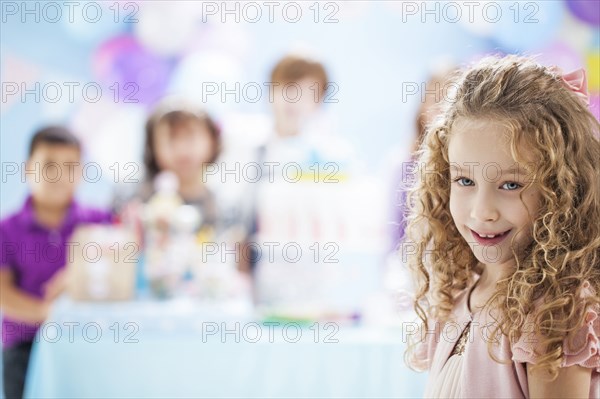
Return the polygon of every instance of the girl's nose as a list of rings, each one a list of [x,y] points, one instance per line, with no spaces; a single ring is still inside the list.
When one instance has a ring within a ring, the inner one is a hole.
[[[485,191],[487,190],[480,189],[476,195],[472,204],[470,216],[474,219],[478,221],[487,222],[492,222],[498,220],[500,214],[493,198],[494,197]]]

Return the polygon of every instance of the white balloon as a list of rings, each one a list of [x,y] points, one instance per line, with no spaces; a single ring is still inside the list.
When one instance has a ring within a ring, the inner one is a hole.
[[[565,13],[563,23],[557,35],[564,42],[574,49],[582,53],[587,51],[592,42],[594,34],[592,28],[586,24],[582,23],[576,19],[569,13]]]
[[[165,55],[174,55],[178,54],[182,51],[190,44],[201,25],[201,6],[194,2],[178,2],[176,6],[167,2],[145,2],[140,6],[138,21],[134,26],[134,32],[140,41],[144,46],[158,54]]]
[[[134,174],[137,179],[142,179],[142,170],[140,162],[142,155],[144,136],[143,136],[146,111],[141,105],[116,103],[103,98],[96,103],[83,103],[76,112],[72,121],[72,127],[82,140],[90,158],[99,163],[103,172],[115,174],[115,163],[119,162],[119,181],[128,175]],[[136,163],[127,169],[125,164],[131,162]],[[110,180],[114,180],[114,176],[110,175]],[[139,171],[134,173],[137,166]]]
[[[206,105],[208,111],[220,112],[227,109],[227,103],[235,101],[234,94],[227,95],[223,100],[226,90],[231,90],[239,93],[235,86],[246,84],[241,79],[242,74],[241,65],[231,56],[221,53],[203,53],[197,52],[188,55],[181,61],[173,74],[169,93],[184,96]]]

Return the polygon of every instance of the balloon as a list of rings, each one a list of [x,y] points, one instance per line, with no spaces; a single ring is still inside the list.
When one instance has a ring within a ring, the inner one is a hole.
[[[188,47],[196,40],[201,27],[202,8],[198,3],[192,2],[178,2],[176,6],[167,2],[145,2],[141,4],[139,16],[139,22],[134,25],[133,30],[139,41],[147,48],[158,54],[165,55],[175,55],[179,54]]]
[[[252,89],[244,90],[244,85],[249,84],[242,79],[242,64],[234,58],[226,54],[218,52],[205,52],[192,53],[183,58],[174,72],[169,88],[169,92],[205,104],[208,111],[218,114],[226,110],[248,103],[246,92],[248,96],[258,94]],[[260,86],[263,95],[268,92],[264,86]],[[253,81],[254,85],[260,84]]]
[[[546,66],[557,66],[561,68],[566,72],[569,72],[584,66],[584,60],[580,54],[569,46],[562,42],[555,42],[541,50],[538,59],[540,63]]]
[[[597,31],[588,25],[584,24],[570,13],[566,12],[564,15],[564,19],[557,35],[561,42],[563,42],[581,54],[585,53],[589,48],[591,44],[593,44],[595,36],[598,36]]]
[[[487,19],[495,21],[493,39],[501,49],[511,53],[538,49],[554,37],[563,18],[563,8],[561,3],[556,1],[547,2],[490,2],[491,6],[486,9]]]
[[[597,27],[600,26],[600,3],[596,0],[567,0],[567,6],[571,13],[579,19],[587,24]]]
[[[143,106],[139,104],[118,104],[108,99],[100,99],[100,101],[93,103],[84,102],[79,105],[72,116],[70,125],[82,141],[89,157],[99,164],[102,170],[110,180],[116,181],[128,174],[133,178],[141,179],[142,170],[136,165],[127,166],[127,164],[141,160],[144,139],[143,135],[145,120],[147,113]],[[114,169],[117,161],[120,165],[120,171]]]
[[[256,54],[256,44],[253,35],[253,30],[246,27],[241,24],[215,24],[208,25],[203,29],[202,33],[188,48],[188,53],[208,53],[219,52],[235,58],[241,62],[247,62],[249,57]]]
[[[587,60],[587,67],[586,67],[588,74],[588,91],[597,93],[600,92],[600,54],[598,50],[594,50],[588,55]]]
[[[161,57],[149,52],[130,35],[122,35],[103,43],[97,50],[94,56],[94,74],[99,78],[116,102],[131,103],[153,104],[163,95],[168,83],[169,77],[175,65],[175,60]]]
[[[119,14],[114,13],[120,11],[116,8],[116,4],[104,3],[89,3],[86,8],[82,8],[75,6],[72,15],[64,15],[60,22],[67,33],[74,39],[81,42],[88,42],[96,44],[109,37],[114,36],[125,29],[124,18]]]

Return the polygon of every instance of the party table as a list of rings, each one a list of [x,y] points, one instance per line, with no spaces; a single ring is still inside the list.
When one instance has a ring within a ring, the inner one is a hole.
[[[186,298],[163,301],[146,300],[118,303],[77,303],[62,297],[54,307],[50,317],[38,332],[32,353],[25,396],[34,398],[95,398],[278,397],[422,397],[426,375],[413,372],[405,366],[403,358],[405,348],[399,328],[355,326],[347,322],[302,323],[291,321],[257,319],[250,304],[241,300],[222,303],[208,303]]]

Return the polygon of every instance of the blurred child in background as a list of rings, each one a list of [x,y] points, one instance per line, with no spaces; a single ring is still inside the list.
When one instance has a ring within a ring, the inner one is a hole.
[[[137,187],[133,197],[142,202],[147,202],[156,191],[155,182],[157,176],[163,172],[169,172],[175,176],[177,193],[186,204],[195,206],[201,212],[203,226],[214,226],[216,219],[216,209],[214,195],[205,183],[204,174],[207,166],[215,162],[219,155],[221,146],[221,137],[219,129],[211,117],[201,109],[191,104],[177,100],[167,100],[160,104],[150,116],[146,124],[144,156],[145,176],[144,182]]]
[[[221,148],[221,136],[220,129],[209,115],[200,107],[183,99],[173,98],[162,101],[148,119],[146,124],[144,157],[145,179],[140,185],[134,186],[134,192],[124,196],[130,199],[120,202],[125,205],[119,211],[124,223],[141,221],[143,226],[142,234],[144,250],[144,273],[155,296],[162,297],[191,294],[203,291],[194,284],[187,284],[203,262],[196,256],[201,244],[214,244],[221,227],[214,193],[207,184],[207,171],[219,156]]]
[[[0,270],[1,309],[3,314],[2,326],[4,391],[7,398],[18,398],[22,396],[32,343],[39,325],[46,319],[53,300],[62,292],[66,284],[65,267],[68,240],[77,226],[90,223],[107,223],[111,221],[110,213],[86,208],[78,204],[74,198],[75,191],[82,175],[80,142],[71,132],[61,126],[43,128],[34,134],[30,145],[25,174],[31,193],[21,209],[0,222],[0,245],[1,249]]]
[[[274,131],[277,137],[287,137],[300,135],[322,107],[329,79],[324,67],[320,62],[301,55],[287,55],[278,62],[273,69],[270,77],[274,88],[272,108],[274,120]]]
[[[214,206],[212,195],[205,184],[203,176],[205,166],[216,161],[219,155],[221,144],[220,130],[211,117],[201,109],[196,108],[190,104],[165,102],[157,108],[147,121],[146,128],[146,142],[144,158],[148,181],[152,181],[160,171],[171,171],[177,176],[179,185],[178,191],[185,203],[199,206],[206,208],[208,220],[214,220]]]
[[[144,173],[144,181],[131,187],[119,187],[115,200],[116,212],[127,221],[141,217],[140,203],[147,203],[157,191],[156,182],[158,175],[167,174],[174,178],[176,193],[184,204],[195,206],[202,216],[202,226],[215,226],[217,213],[214,195],[206,184],[205,173],[207,166],[215,162],[219,156],[221,148],[221,136],[219,128],[211,117],[200,108],[191,103],[178,99],[168,99],[159,104],[147,120],[145,128],[145,144],[143,153]]]
[[[268,168],[264,167],[269,162],[277,162],[281,165],[291,162],[297,163],[304,169],[310,167],[312,163],[319,162],[323,163],[316,151],[317,143],[306,140],[308,135],[316,132],[310,126],[321,110],[329,81],[328,75],[322,63],[303,55],[289,54],[280,59],[271,71],[270,80],[273,86],[272,100],[271,105],[273,122],[271,135],[267,142],[257,148],[256,155],[256,163],[264,168],[261,173],[262,180],[270,180]],[[259,229],[258,203],[256,204],[259,188],[258,184],[253,184],[252,191],[250,217],[248,240],[255,240]],[[247,271],[253,270],[258,260],[255,252],[251,246],[251,255],[242,268]],[[319,137],[313,134],[314,139],[324,142],[325,137]]]

